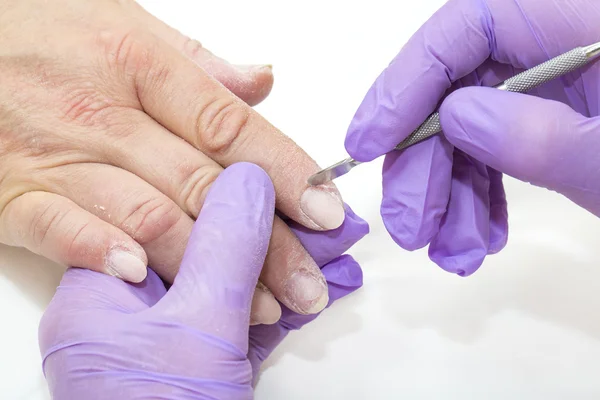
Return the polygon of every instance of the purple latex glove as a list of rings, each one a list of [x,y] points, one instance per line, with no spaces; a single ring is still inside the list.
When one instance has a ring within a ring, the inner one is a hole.
[[[247,399],[252,397],[253,372],[259,369],[261,360],[256,355],[271,351],[282,338],[269,336],[258,326],[249,329],[250,304],[269,243],[274,212],[274,191],[268,176],[259,168],[250,164],[237,164],[225,170],[213,185],[194,228],[178,275],[168,292],[158,276],[149,269],[147,279],[139,284],[132,284],[88,270],[72,269],[67,271],[40,325],[40,343],[44,370],[53,399],[134,399],[151,398],[174,399]],[[323,270],[330,284],[330,302],[355,290],[363,284],[360,266],[349,256],[337,257],[368,232],[367,224],[347,209],[346,222],[335,231],[318,233],[295,227],[308,251],[324,265]],[[298,316],[285,309],[282,320],[272,327],[300,325],[312,320],[315,316]],[[328,249],[320,247],[323,242],[331,243]]]
[[[493,86],[524,69],[529,68],[576,47],[589,45],[600,40],[600,7],[595,0],[562,1],[558,0],[449,0],[410,40],[370,89],[351,124],[346,141],[347,152],[358,161],[369,161],[390,151],[424,121],[448,93],[455,92],[441,103],[441,122],[445,135],[430,139],[402,152],[392,152],[386,156],[383,173],[384,196],[381,211],[386,227],[396,242],[405,249],[412,250],[429,245],[429,257],[447,271],[466,276],[476,271],[487,255],[500,251],[506,244],[508,234],[507,207],[500,171],[534,184],[558,191],[594,213],[600,215],[599,177],[600,161],[598,154],[600,146],[599,112],[600,64],[596,63],[548,84],[530,93],[540,97],[502,92],[486,88],[457,89],[468,86]]]

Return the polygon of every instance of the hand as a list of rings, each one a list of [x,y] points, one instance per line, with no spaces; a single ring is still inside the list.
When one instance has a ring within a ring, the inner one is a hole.
[[[266,253],[273,219],[274,197],[272,184],[264,172],[252,164],[240,164],[228,168],[213,185],[194,228],[180,271],[168,293],[159,277],[150,269],[145,281],[139,284],[129,284],[115,278],[87,270],[69,269],[41,322],[40,341],[44,371],[54,399],[161,398],[175,399],[192,398],[251,399],[253,378],[257,377],[261,362],[291,329],[296,329],[316,317],[296,314],[284,307],[282,319],[275,325],[249,327],[250,307],[254,290]],[[338,230],[324,233],[311,232],[294,224],[293,230],[320,265],[329,283],[329,304],[362,286],[362,273],[357,263],[349,256],[338,257],[368,232],[368,226],[349,209],[346,221]]]
[[[470,86],[493,86],[511,76],[579,46],[588,46],[600,40],[600,9],[593,0],[579,0],[571,2],[526,0],[451,0],[422,27],[372,86],[351,124],[346,141],[347,150],[357,160],[368,161],[390,151],[424,121],[448,93],[455,92],[444,100],[441,106],[441,123],[446,137],[438,136],[401,152],[393,152],[386,156],[383,173],[384,195],[381,211],[387,229],[398,244],[409,251],[429,245],[430,258],[446,270],[465,276],[477,270],[487,255],[500,251],[506,244],[508,232],[506,201],[500,172],[560,192],[596,215],[600,215],[599,174],[600,127],[599,112],[600,64],[594,64],[530,92],[542,98]]]
[[[270,174],[275,186],[279,213],[313,230],[337,229],[344,219],[343,203],[335,187],[310,188],[305,181],[319,167],[301,149],[249,107],[267,97],[273,78],[269,67],[236,68],[213,55],[195,41],[185,37],[147,13],[132,0],[19,0],[0,1],[0,160],[0,243],[23,247],[63,264],[92,269],[138,283],[144,279],[148,261],[163,280],[172,282],[182,258],[191,229],[211,185],[223,168],[241,160],[258,164]],[[327,302],[326,283],[318,267],[283,221],[276,217],[273,237],[261,280],[268,289],[260,303],[269,303],[271,311],[279,307],[273,296],[300,313],[318,313]],[[270,314],[264,322],[275,322],[280,312]]]

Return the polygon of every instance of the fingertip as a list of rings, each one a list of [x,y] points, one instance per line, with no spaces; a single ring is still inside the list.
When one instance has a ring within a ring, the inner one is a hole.
[[[386,150],[382,150],[380,146],[371,139],[368,135],[364,135],[363,132],[356,127],[351,126],[348,132],[344,143],[347,153],[355,160],[361,162],[370,162],[387,152]]]
[[[323,268],[323,272],[326,277],[328,284],[328,289],[329,299],[328,308],[336,301],[360,289],[363,285],[363,272],[359,264],[349,255],[344,255],[328,264]]]
[[[370,227],[367,221],[358,216],[354,211],[348,204],[344,203],[345,215],[345,219],[343,225],[339,228],[353,232],[353,239],[358,241],[370,233]]]
[[[273,186],[271,180],[265,170],[259,166],[255,164],[247,162],[239,162],[233,164],[225,169],[221,174],[224,178],[232,179],[230,178],[234,177],[239,180],[250,179],[264,183],[266,187],[270,187],[272,190]]]
[[[488,255],[493,255],[498,253],[503,250],[506,246],[508,242],[508,230],[506,225],[506,227],[494,225],[490,225],[490,243],[488,251]]]
[[[385,228],[394,242],[403,249],[409,251],[416,251],[426,246],[431,240],[431,236],[426,236],[420,235],[414,232],[409,228],[408,228],[402,223],[401,218],[399,220],[396,214],[387,214],[382,208],[381,213]],[[397,223],[398,219],[401,223]]]
[[[400,152],[395,151],[386,156],[383,169],[383,198],[380,209],[385,226],[394,241],[401,247],[409,251],[417,250],[427,245],[437,233],[442,219],[446,212],[450,195],[453,159],[453,147],[444,139],[440,137],[434,137],[427,141]]]
[[[317,231],[305,227],[295,222],[290,223],[290,228],[320,268],[348,250],[356,243],[369,233],[369,226],[367,222],[361,218],[345,203],[345,219],[342,225],[338,229],[327,231]]]
[[[239,84],[235,85],[232,83],[229,85],[231,90],[239,97],[245,101],[248,105],[253,106],[257,105],[266,99],[272,90],[274,82],[273,66],[269,64],[267,65],[258,65],[240,66],[236,67],[244,74],[247,83],[243,85]]]
[[[213,192],[223,191],[230,196],[233,201],[237,197],[236,192],[245,191],[249,189],[257,189],[263,192],[267,203],[274,208],[275,200],[275,191],[273,183],[267,173],[259,166],[255,164],[246,162],[240,162],[231,165],[223,171],[213,184],[209,193]]]
[[[332,261],[321,269],[328,283],[331,284],[348,288],[357,289],[363,286],[363,270],[355,259],[349,255],[343,255]]]
[[[293,311],[299,314],[306,315],[316,314],[322,311],[327,305],[329,301],[327,283],[320,270],[314,264],[314,267],[301,269],[293,273],[284,284],[284,292],[280,300],[288,306]]]
[[[252,301],[251,315],[250,317],[251,325],[259,325],[257,324],[270,325],[275,324],[281,317],[281,307],[270,291],[263,284],[259,282],[255,291]]]
[[[441,216],[433,218],[428,224],[423,218],[422,210],[418,207],[414,208],[410,207],[405,204],[400,204],[396,199],[388,197],[384,197],[381,205],[380,212],[385,227],[395,243],[407,251],[416,251],[426,246],[432,239],[437,232],[441,220]]]
[[[434,246],[430,246],[429,251],[429,258],[442,269],[450,273],[455,274],[461,277],[468,277],[475,273],[482,265],[487,254],[487,250],[480,248],[474,249],[458,254],[448,254]]]
[[[321,186],[319,187],[308,187],[301,196],[300,201],[300,207],[304,217],[310,222],[310,227],[316,230],[323,230],[328,231],[338,229],[344,222],[346,216],[342,200],[338,192],[333,187]]]
[[[147,258],[145,252],[140,248],[133,250],[126,249],[120,246],[115,246],[108,251],[105,259],[106,273],[132,283],[139,283],[146,279],[147,273]]]

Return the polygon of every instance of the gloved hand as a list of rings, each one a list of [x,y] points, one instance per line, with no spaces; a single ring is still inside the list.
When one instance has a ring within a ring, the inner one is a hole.
[[[441,123],[445,135],[430,139],[402,152],[392,152],[386,156],[383,172],[383,199],[381,211],[387,229],[398,244],[409,251],[429,245],[429,257],[447,271],[466,276],[477,270],[487,255],[500,251],[506,244],[508,232],[507,207],[500,171],[517,178],[561,193],[595,214],[600,215],[599,175],[600,167],[600,127],[599,112],[600,64],[594,64],[529,93],[537,96],[509,93],[487,88],[462,88],[468,86],[493,86],[515,74],[574,48],[600,42],[600,8],[594,0],[561,1],[557,0],[449,0],[410,40],[370,89],[351,124],[346,141],[347,152],[358,161],[369,161],[390,151],[423,122],[447,94],[454,92],[441,103]]]
[[[249,327],[250,308],[257,281],[265,258],[273,222],[275,198],[272,183],[262,170],[252,164],[237,164],[224,171],[212,187],[192,233],[180,270],[168,293],[160,278],[152,270],[141,284],[128,284],[116,278],[83,269],[71,269],[67,271],[56,294],[42,320],[40,328],[40,347],[44,359],[43,366],[53,399],[140,399],[145,398],[182,399],[246,399],[252,397],[252,380],[262,360],[280,341],[288,329],[299,327],[315,317],[295,315],[286,309],[281,321],[265,330],[261,326]],[[336,231],[317,233],[293,226],[307,249],[320,264],[330,284],[330,302],[355,290],[363,284],[359,265],[349,256],[338,257],[368,232],[368,226],[348,208],[346,222]],[[280,333],[272,336],[273,329]]]

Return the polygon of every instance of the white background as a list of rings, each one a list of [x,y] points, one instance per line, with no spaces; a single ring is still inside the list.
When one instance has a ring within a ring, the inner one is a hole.
[[[507,250],[489,259],[478,273],[466,280],[443,272],[429,261],[425,251],[408,253],[395,246],[386,234],[378,214],[381,189],[379,181],[380,161],[359,168],[338,182],[345,198],[371,225],[373,233],[351,251],[365,269],[365,286],[359,293],[341,301],[310,325],[290,336],[267,363],[255,396],[259,399],[527,399],[600,399],[599,361],[600,357],[600,314],[599,221],[557,195],[507,180],[511,218],[511,235]],[[267,102],[259,107],[260,112],[306,149],[323,166],[344,157],[343,139],[347,125],[369,85],[421,23],[442,4],[442,0],[301,1],[254,0],[204,1],[178,0],[141,2],[153,13],[199,41],[218,54],[236,63],[273,63],[277,84]],[[61,269],[22,251],[0,247],[0,399],[47,399],[37,346],[37,323],[60,278]]]

